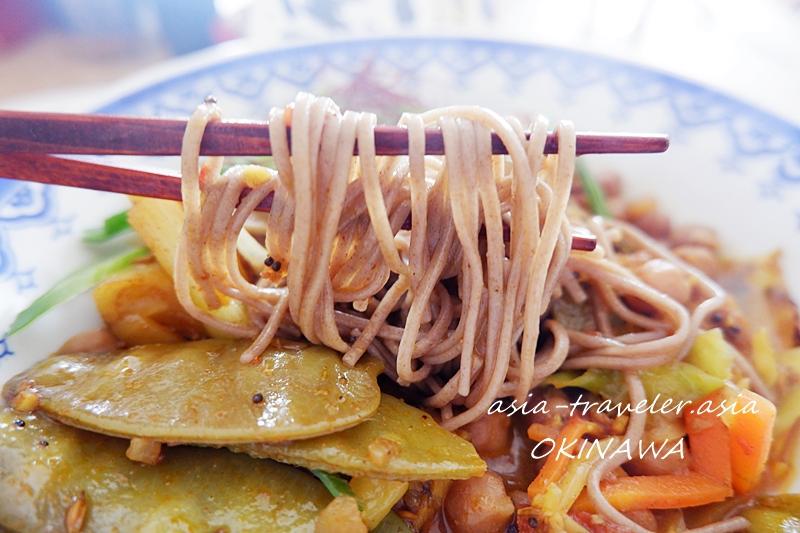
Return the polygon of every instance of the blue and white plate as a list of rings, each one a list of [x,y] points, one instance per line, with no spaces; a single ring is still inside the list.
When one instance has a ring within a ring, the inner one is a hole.
[[[579,131],[664,132],[671,136],[671,149],[664,155],[594,156],[586,160],[592,170],[616,169],[624,176],[628,196],[654,195],[675,220],[709,225],[717,229],[730,254],[746,256],[782,249],[785,270],[793,293],[800,296],[800,129],[776,117],[695,84],[637,66],[575,52],[539,46],[460,39],[395,39],[325,44],[238,57],[155,83],[98,110],[106,113],[186,117],[206,95],[215,94],[228,118],[266,118],[270,107],[286,105],[300,90],[333,97],[344,108],[375,111],[383,122],[394,122],[401,113],[450,104],[478,104],[528,120],[540,112],[552,120],[573,119]],[[56,309],[13,338],[1,337],[14,316],[58,279],[107,251],[80,244],[83,230],[100,225],[107,216],[125,208],[127,200],[119,196],[0,180],[0,383],[55,349],[70,335],[99,323],[90,298],[80,298]]]

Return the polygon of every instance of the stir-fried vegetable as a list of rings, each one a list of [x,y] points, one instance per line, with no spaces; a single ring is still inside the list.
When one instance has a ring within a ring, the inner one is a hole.
[[[752,340],[753,348],[753,365],[766,385],[772,387],[778,379],[778,369],[776,361],[776,355],[771,343],[766,329],[762,328],[753,334]]]
[[[601,216],[610,218],[612,215],[610,210],[604,193],[602,189],[595,179],[590,174],[581,160],[577,159],[575,165],[575,169],[581,186],[586,196],[587,202],[592,213]]]
[[[649,509],[676,509],[697,506],[724,500],[727,496],[729,489],[722,483],[702,474],[695,473],[680,475],[638,476],[625,477],[602,481],[600,485],[601,491],[611,505],[622,512]],[[594,508],[585,490],[573,505],[572,511],[594,512]]]
[[[411,529],[404,520],[400,518],[395,512],[389,512],[383,520],[372,531],[372,533],[413,533]]]
[[[800,530],[800,495],[796,494],[780,494],[782,495],[763,496],[755,500],[753,507],[743,511],[742,515],[751,523],[747,531],[753,533],[794,533]]]
[[[581,438],[584,434],[599,431],[599,427],[595,424],[577,417],[572,417],[559,432],[554,445],[557,449],[555,453],[549,453],[546,462],[535,479],[528,488],[528,495],[532,503],[538,495],[543,494],[549,485],[556,482],[564,475],[570,462],[571,455],[581,444]]]
[[[600,395],[604,398],[619,402],[624,401],[627,396],[627,387],[622,374],[614,370],[594,369],[583,371],[564,370],[553,373],[545,379],[543,383],[552,385],[560,389],[568,387],[573,387],[586,390]]]
[[[360,513],[359,505],[355,498],[351,496],[337,496],[321,511],[315,523],[314,530],[315,533],[368,533],[368,529],[364,523]]]
[[[54,307],[74,297],[106,279],[128,268],[138,259],[148,254],[148,249],[141,248],[132,251],[128,250],[97,263],[85,267],[71,274],[54,285],[45,293],[37,299],[26,309],[19,314],[9,328],[8,335],[13,335]]]
[[[747,519],[750,524],[747,530],[750,533],[796,533],[800,531],[800,515],[769,509],[762,509],[754,510],[748,509],[743,512],[742,516]]]
[[[133,198],[133,206],[128,213],[128,221],[140,236],[164,270],[168,273],[170,277],[174,278],[175,255],[184,218],[182,205],[178,202],[153,199],[149,198]]]
[[[227,444],[236,442],[279,441],[316,436],[345,429],[361,422],[375,413],[380,402],[380,393],[376,379],[383,366],[373,358],[365,358],[353,369],[344,365],[339,354],[320,346],[295,350],[270,348],[253,364],[242,364],[238,357],[249,345],[248,341],[211,340],[188,343],[142,346],[111,354],[81,354],[49,357],[5,386],[7,398],[26,389],[35,391],[40,400],[39,409],[65,423],[115,436],[140,437],[171,443]]]
[[[85,504],[83,531],[157,531],[161,533],[192,531],[283,532],[312,531],[319,512],[332,498],[313,476],[269,460],[258,460],[226,450],[188,447],[165,447],[163,460],[156,466],[141,465],[126,458],[127,441],[99,435],[56,423],[38,415],[16,413],[7,408],[0,408],[0,512],[4,526],[20,533],[65,530],[65,519],[74,501]]]
[[[409,489],[402,499],[398,513],[403,519],[408,521],[413,530],[419,532],[429,521],[433,520],[441,509],[448,493],[454,482],[450,480],[431,480],[427,481],[414,481],[409,483]]]
[[[135,198],[133,207],[129,210],[128,219],[146,245],[152,252],[158,262],[171,279],[174,279],[175,256],[184,220],[183,206],[178,202],[149,198]],[[208,311],[215,316],[228,322],[249,326],[250,322],[244,304],[238,300],[219,295],[222,303],[221,307]],[[198,291],[192,290],[192,296],[196,304],[202,307],[206,307],[205,303]],[[216,331],[208,326],[207,331],[210,336],[225,338],[227,336]]]
[[[323,484],[334,497],[347,496],[352,497],[357,499],[355,494],[347,481],[336,475],[320,470],[313,470],[312,468],[311,473],[315,475]],[[359,510],[363,510],[363,506],[359,500],[358,504]]]
[[[780,351],[794,347],[800,344],[798,309],[786,285],[781,267],[782,253],[777,251],[755,259],[744,261],[738,261],[728,266],[720,278],[720,283],[741,308],[752,331],[765,329],[774,349]]]
[[[123,341],[129,346],[160,343],[174,343],[203,338],[206,334],[203,325],[188,314],[180,304],[175,293],[173,282],[160,265],[155,262],[145,264],[138,264],[103,282],[93,291],[93,296],[102,318],[115,337]]]
[[[552,300],[550,310],[554,319],[569,330],[580,331],[596,331],[597,328],[590,300],[579,303],[574,302],[568,294],[564,294],[562,297]]]
[[[362,518],[367,527],[371,530],[377,527],[391,512],[392,507],[403,497],[409,486],[409,482],[385,480],[363,476],[352,478],[349,484],[356,498],[363,503]]]
[[[732,375],[733,349],[725,340],[720,329],[713,329],[699,334],[686,357],[683,361],[643,370],[639,373],[649,402],[655,410],[662,406],[665,400],[670,399],[675,406],[680,401],[696,402],[706,395],[720,388]],[[584,389],[616,402],[626,402],[628,397],[627,386],[620,371],[593,368],[582,372],[576,371],[559,371],[548,377],[545,382],[558,388],[573,387]]]
[[[404,480],[460,479],[482,475],[486,467],[469,442],[441,428],[427,413],[406,404],[400,400],[384,394],[377,412],[373,417],[347,430],[314,438],[275,444],[265,443],[246,443],[230,446],[234,451],[247,453],[255,457],[266,457],[308,468],[341,473],[353,476],[368,476],[381,479]]]
[[[734,349],[725,340],[721,329],[715,328],[698,334],[691,348],[684,361],[700,369],[706,373],[721,380],[729,380],[732,376],[732,367],[734,355]]]
[[[720,415],[730,430],[730,439],[732,474],[732,482],[734,490],[739,493],[745,493],[755,488],[765,468],[772,439],[772,431],[776,415],[776,410],[773,404],[764,398],[749,390],[742,390],[735,399],[734,410],[727,414]]]
[[[391,512],[392,507],[405,493],[408,488],[409,484],[405,482],[377,479],[364,476],[353,478],[349,483],[337,475],[320,470],[310,470],[324,485],[335,498],[348,498],[355,501],[360,512],[363,525],[353,524],[353,529],[362,528],[373,530],[380,525],[384,529],[378,529],[387,533],[395,530],[399,533],[410,532],[406,524]],[[346,512],[347,502],[340,502],[335,500],[336,508],[343,507],[337,510],[325,509],[326,513]],[[339,522],[338,516],[326,516],[325,521]],[[402,522],[402,526],[397,525],[398,520]],[[346,519],[353,520],[350,515]],[[338,532],[343,527],[337,527]],[[320,529],[319,522],[316,529]]]
[[[689,409],[684,412],[685,425],[691,452],[691,467],[693,471],[706,475],[726,485],[729,489],[728,497],[733,495],[732,486],[731,459],[729,440],[730,432],[718,414],[718,410],[723,402],[727,400],[727,388],[723,387],[705,397],[696,408]],[[707,402],[711,409],[699,412],[698,407]]]
[[[679,401],[694,402],[723,385],[723,380],[705,372],[694,365],[681,361],[640,371],[640,375],[648,401],[648,406],[652,405],[652,409],[676,410]],[[576,387],[596,393],[616,403],[626,403],[628,399],[627,387],[621,372],[613,370],[599,369],[590,369],[580,373],[569,371],[558,371],[544,381],[559,388]],[[667,400],[671,405],[664,405]]]
[[[552,527],[556,530],[564,530],[564,520],[568,520],[567,512],[585,485],[588,472],[595,459],[590,452],[584,455],[581,451],[585,442],[583,437],[588,433],[597,436],[602,432],[602,428],[594,423],[576,416],[569,419],[555,437],[545,437],[552,439],[552,447],[547,453],[547,459],[537,475],[527,488],[527,494],[532,506],[518,510],[520,516],[531,518],[548,528]],[[533,424],[528,431],[529,437],[533,438],[532,433],[542,429]],[[532,454],[544,454],[541,450],[534,449]]]
[[[105,220],[102,227],[88,230],[84,233],[83,242],[96,244],[105,242],[121,234],[133,230],[128,221],[128,214],[127,210],[110,217]]]
[[[736,391],[728,387],[723,387],[702,399],[698,404],[684,414],[693,459],[692,468],[725,484],[739,494],[746,493],[755,488],[766,465],[776,413],[775,405],[749,390]]]

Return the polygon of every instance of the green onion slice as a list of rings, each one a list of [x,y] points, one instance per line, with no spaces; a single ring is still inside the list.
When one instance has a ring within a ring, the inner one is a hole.
[[[595,179],[589,173],[582,161],[576,160],[576,169],[581,187],[586,195],[589,206],[593,214],[608,218],[611,218],[611,213],[604,193],[602,189]]]
[[[105,220],[102,227],[90,229],[84,232],[83,242],[95,244],[104,242],[124,232],[132,230],[127,218],[127,210],[110,217]]]
[[[135,260],[148,254],[149,250],[145,248],[139,248],[132,251],[128,250],[97,263],[89,265],[69,275],[58,282],[44,294],[37,299],[26,309],[19,313],[10,328],[6,336],[11,336],[25,327],[49,310],[83,292],[132,265]]]
[[[336,475],[321,470],[311,469],[310,471],[319,479],[334,497],[345,496],[349,496],[357,499],[359,509],[363,511],[363,505],[358,499],[347,481]]]

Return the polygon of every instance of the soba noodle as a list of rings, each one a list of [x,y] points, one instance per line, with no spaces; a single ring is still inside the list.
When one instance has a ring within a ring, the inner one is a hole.
[[[199,168],[199,149],[205,125],[221,113],[213,100],[200,106],[189,122],[184,141],[182,161],[185,222],[176,257],[176,283],[179,299],[192,316],[226,335],[255,338],[241,359],[244,364],[259,356],[277,334],[299,336],[342,352],[345,363],[354,365],[365,352],[383,359],[388,377],[417,390],[429,407],[439,410],[442,425],[451,431],[479,418],[496,400],[511,396],[523,403],[532,388],[558,369],[623,369],[633,405],[645,397],[637,371],[684,358],[706,316],[724,303],[724,293],[714,282],[635,228],[623,223],[571,212],[568,206],[575,161],[575,129],[568,121],[557,123],[558,155],[543,155],[548,123],[541,116],[532,123],[528,140],[520,122],[477,107],[449,107],[401,117],[410,137],[408,157],[377,157],[374,142],[375,115],[339,110],[331,100],[301,93],[292,106],[270,112],[270,134],[276,170],[235,165],[221,176],[222,159],[210,158]],[[635,277],[613,245],[620,239],[651,256],[670,262],[692,281],[697,295],[686,306]],[[591,301],[597,332],[578,331],[545,316],[552,297],[567,294],[577,303]],[[599,514],[634,531],[646,531],[610,506],[599,490],[599,480],[621,462],[618,455],[595,463],[587,483],[590,497]],[[260,201],[274,194],[264,233],[255,238],[243,228]],[[445,148],[443,159],[424,155],[424,127],[441,127]],[[571,234],[579,226],[597,235],[599,248],[592,252],[571,251]],[[637,444],[645,428],[645,414],[632,414],[624,439]],[[228,320],[223,310],[232,301],[243,303],[250,323]],[[508,149],[508,157],[491,155],[490,132],[495,131]],[[240,254],[251,268],[264,268],[256,284],[241,273]],[[614,334],[611,315],[630,324],[636,331]],[[732,531],[742,526],[740,518],[701,531]],[[654,311],[647,314],[636,312],[626,302],[634,298]]]

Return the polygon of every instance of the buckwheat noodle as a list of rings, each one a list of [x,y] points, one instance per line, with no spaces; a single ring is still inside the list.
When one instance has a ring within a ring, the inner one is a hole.
[[[215,101],[200,105],[188,123],[183,145],[182,164],[185,223],[176,255],[176,286],[180,301],[192,316],[225,335],[255,339],[241,359],[244,364],[259,356],[277,334],[301,337],[340,351],[347,365],[354,365],[366,352],[383,360],[388,377],[417,390],[428,406],[439,410],[442,425],[451,431],[478,418],[500,397],[524,401],[530,390],[557,369],[605,368],[623,370],[634,405],[645,396],[636,371],[683,358],[706,316],[724,302],[724,293],[714,282],[636,229],[617,221],[594,218],[568,208],[575,158],[575,130],[566,120],[556,124],[558,155],[543,155],[548,123],[541,116],[531,123],[529,140],[520,121],[478,107],[457,106],[404,115],[400,122],[409,132],[409,156],[380,158],[374,151],[375,115],[339,110],[332,100],[301,93],[291,106],[270,111],[270,136],[276,169],[236,165],[221,175],[222,158],[208,158],[201,169],[197,159],[206,122],[221,116]],[[614,244],[623,239],[629,247],[673,263],[692,280],[702,299],[688,308],[640,280],[620,260]],[[589,301],[598,331],[579,331],[546,316],[551,299],[567,295],[577,304]],[[599,491],[599,480],[617,465],[617,459],[597,462],[589,477],[588,491],[597,511],[610,520],[636,531],[645,531],[610,506]],[[441,127],[446,152],[443,158],[424,155],[424,127]],[[593,252],[571,251],[571,234],[579,226],[597,235],[599,247]],[[625,438],[638,443],[646,415],[632,414]],[[507,148],[509,156],[493,156],[490,132],[495,131]],[[700,530],[724,532],[743,526],[741,518]],[[610,316],[629,322],[634,332],[614,334]],[[642,315],[624,303],[633,296],[655,310]],[[259,201],[274,194],[270,214],[252,214]],[[261,219],[256,236],[244,229],[250,219]],[[242,271],[248,269],[262,272],[255,283]],[[232,319],[231,308],[239,309],[247,319]],[[402,227],[410,215],[411,229]]]

